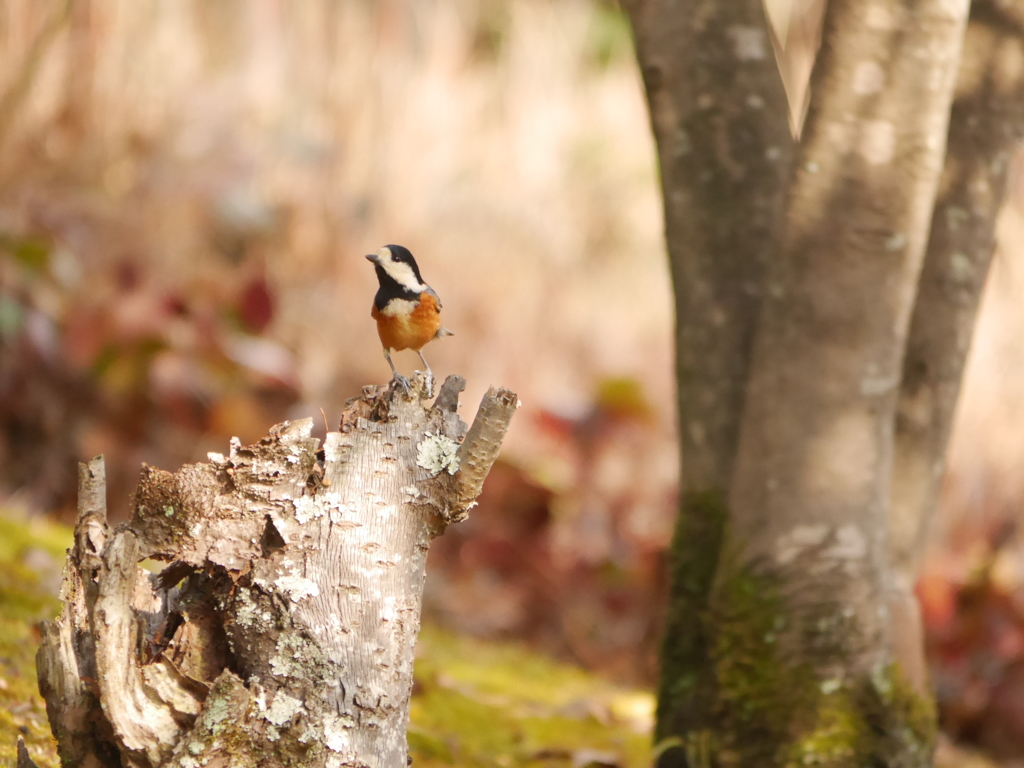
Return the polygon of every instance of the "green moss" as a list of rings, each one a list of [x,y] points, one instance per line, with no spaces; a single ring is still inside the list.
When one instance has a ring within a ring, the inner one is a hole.
[[[930,751],[936,743],[938,734],[938,713],[936,703],[931,696],[921,696],[901,671],[898,664],[892,663],[886,673],[891,684],[891,692],[886,702],[900,713],[899,718],[905,725],[915,743],[922,744]]]
[[[459,687],[472,689],[479,698],[506,699],[530,706],[545,708],[558,708],[570,705],[575,701],[597,698],[610,698],[623,694],[622,690],[578,668],[558,663],[514,643],[488,643],[458,636],[429,625],[421,630],[417,651],[416,675],[419,680],[428,680],[438,676]]]
[[[594,5],[586,40],[584,53],[596,69],[602,70],[632,54],[633,45],[630,22],[626,14],[615,2],[598,2]]]
[[[788,751],[787,767],[822,765],[854,768],[865,765],[920,766],[929,765],[936,734],[935,708],[929,698],[919,696],[912,690],[895,665],[891,665],[860,681],[850,689],[842,689],[820,696],[815,703],[815,721],[812,727],[798,738]]]
[[[856,765],[869,737],[866,731],[866,722],[852,704],[850,697],[844,694],[833,693],[822,697],[818,700],[815,714],[817,719],[810,731],[800,737],[791,749],[786,765],[822,765],[835,766]]]
[[[442,686],[429,684],[413,701],[410,745],[415,765],[516,766],[554,759],[566,761],[583,751],[608,752],[619,764],[639,767],[649,764],[650,754],[647,735],[635,733],[621,727],[610,727],[594,714],[563,715],[548,713],[529,715],[514,707],[510,709],[507,703],[485,703],[470,692],[465,693]]]
[[[23,737],[32,757],[41,768],[56,768],[58,762],[43,703],[38,693],[35,670],[35,655],[40,637],[35,625],[39,620],[55,617],[59,606],[53,587],[64,561],[65,550],[71,543],[71,530],[39,519],[21,520],[0,513],[0,765],[15,765],[17,737]],[[52,573],[42,575],[35,569],[51,567]]]
[[[857,768],[870,765],[903,766],[926,765],[935,740],[935,717],[932,702],[915,694],[894,664],[854,678],[822,678],[808,659],[813,646],[817,665],[844,668],[849,660],[846,640],[857,630],[845,620],[813,621],[810,630],[791,615],[774,580],[737,567],[715,595],[716,630],[713,659],[717,680],[717,701],[703,703],[717,713],[717,726],[712,738],[715,765],[811,766],[824,764],[832,768]],[[841,617],[841,607],[825,605],[818,610]]]
[[[796,715],[809,709],[816,697],[817,682],[812,670],[807,666],[787,663],[779,647],[779,635],[788,629],[788,619],[777,590],[767,579],[754,577],[737,568],[722,584],[716,598],[714,641],[712,656],[717,685],[716,700],[710,708],[717,713],[718,724],[716,742],[726,752],[768,765],[782,745],[786,743]]]
[[[564,765],[585,752],[608,753],[625,766],[649,766],[651,757],[648,732],[651,702],[649,694],[624,690],[575,668],[556,663],[516,645],[484,643],[462,638],[428,627],[423,630],[416,667],[417,689],[411,708],[410,749],[416,766],[487,766]]]
[[[755,765],[784,766],[828,765],[838,768],[871,765],[902,766],[925,765],[935,742],[935,713],[931,700],[917,696],[894,667],[883,667],[860,679],[822,678],[820,670],[848,668],[858,630],[853,618],[825,597],[809,612],[794,613],[784,598],[780,577],[752,570],[728,554],[726,536],[728,512],[723,494],[710,491],[684,497],[672,549],[672,586],[662,658],[655,751],[660,768]]]
[[[658,698],[656,735],[659,740],[702,731],[710,724],[709,712],[699,704],[714,698],[715,676],[710,662],[712,623],[709,602],[727,515],[724,491],[718,490],[684,494],[671,549],[671,587],[661,654],[662,675]]]
[[[414,755],[414,762],[418,763],[421,761],[436,764],[449,765],[455,762],[451,746],[442,738],[420,728],[416,724],[411,724],[407,733],[410,754]]]
[[[10,562],[19,561],[31,549],[40,549],[56,560],[58,571],[65,559],[67,549],[72,543],[72,532],[70,528],[37,517],[21,519],[12,514],[0,511],[0,562]]]

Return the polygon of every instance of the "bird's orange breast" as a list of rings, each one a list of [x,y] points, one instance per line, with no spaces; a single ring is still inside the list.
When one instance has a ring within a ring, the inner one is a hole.
[[[384,348],[398,351],[407,349],[418,350],[434,338],[441,326],[439,305],[435,297],[428,293],[423,293],[416,302],[393,299],[380,311],[374,304],[371,311],[372,317],[376,320],[379,337]]]

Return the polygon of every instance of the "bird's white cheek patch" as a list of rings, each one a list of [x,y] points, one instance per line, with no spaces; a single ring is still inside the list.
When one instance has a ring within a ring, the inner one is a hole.
[[[382,315],[390,317],[403,316],[411,314],[417,306],[417,302],[401,299],[391,299],[380,312]]]
[[[411,266],[403,262],[392,262],[388,257],[382,260],[381,265],[387,274],[391,276],[398,284],[412,291],[420,291],[424,290],[426,286],[419,282]]]

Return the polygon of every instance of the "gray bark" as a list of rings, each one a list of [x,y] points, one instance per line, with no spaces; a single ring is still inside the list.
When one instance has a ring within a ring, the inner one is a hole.
[[[676,305],[676,354],[681,451],[680,510],[672,547],[672,578],[661,659],[662,673],[656,732],[661,737],[701,730],[715,715],[702,705],[714,683],[709,657],[708,600],[722,534],[725,500],[731,480],[746,387],[752,339],[762,300],[763,282],[781,215],[794,146],[787,127],[787,105],[783,88],[772,62],[772,47],[759,0],[683,0],[636,0],[626,3],[633,25],[659,155],[667,240]]]
[[[427,550],[430,540],[468,513],[495,458],[518,401],[508,390],[490,390],[469,433],[455,411],[463,380],[450,376],[433,407],[389,389],[370,387],[344,411],[339,432],[328,433],[321,453],[309,419],[276,426],[259,444],[245,447],[233,441],[230,453],[172,474],[144,466],[131,521],[110,532],[106,526],[101,459],[83,469],[79,523],[65,573],[62,614],[46,628],[37,661],[40,685],[64,766],[98,766],[300,765],[405,768],[407,761],[406,731]],[[138,565],[144,558],[169,563],[159,574],[149,574]]]
[[[875,736],[848,746],[863,764],[913,765],[927,762],[928,728],[907,726],[915,703],[892,698],[902,682],[889,665],[887,594],[890,573],[886,543],[896,397],[908,324],[942,163],[949,114],[967,9],[966,0],[935,2],[931,0],[829,0],[821,49],[812,82],[812,99],[791,191],[778,259],[770,271],[755,344],[730,504],[729,557],[720,561],[715,600],[723,635],[782,666],[803,669],[803,685],[780,678],[764,692],[764,711],[750,719],[736,691],[724,703],[735,746],[749,759],[780,765],[791,759],[819,760],[820,755],[799,753],[822,740],[823,720],[840,708]],[[752,584],[775,610],[775,629],[748,623]],[[744,662],[723,654],[718,676],[740,675]],[[782,724],[768,705],[789,700],[793,709]],[[772,734],[760,748],[753,742],[759,728]]]
[[[889,549],[894,570],[893,592],[890,599],[894,653],[918,690],[928,690],[918,604],[913,592],[930,522],[937,504],[944,460],[979,301],[994,248],[995,222],[1003,201],[1012,158],[1024,134],[1024,73],[1018,63],[1024,60],[1024,1],[973,0],[956,94],[951,114],[947,155],[908,337],[897,411],[891,512],[889,519]]]
[[[731,479],[754,328],[760,311],[764,271],[769,262],[783,204],[794,146],[788,132],[786,98],[772,63],[772,49],[759,0],[723,3],[712,0],[636,0],[627,4],[633,23],[659,156],[666,227],[677,313],[677,370],[680,384],[679,411],[684,465],[683,488],[690,493],[727,487]]]

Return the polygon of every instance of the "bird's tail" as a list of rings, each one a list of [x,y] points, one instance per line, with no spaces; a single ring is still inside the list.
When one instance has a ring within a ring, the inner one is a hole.
[[[439,339],[448,336],[452,336],[456,334],[445,327],[440,327],[435,334],[435,338]]]

